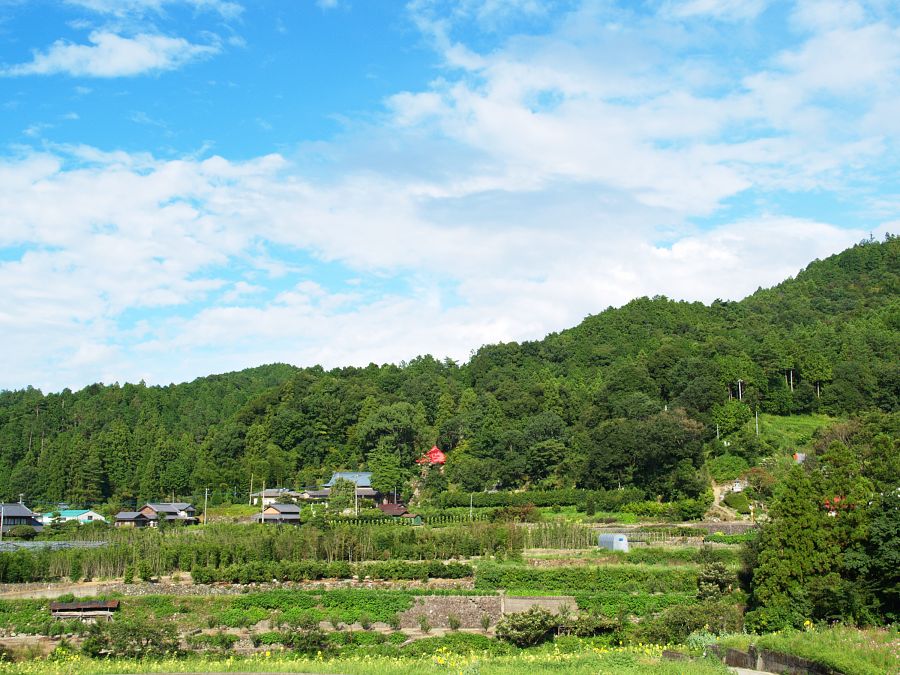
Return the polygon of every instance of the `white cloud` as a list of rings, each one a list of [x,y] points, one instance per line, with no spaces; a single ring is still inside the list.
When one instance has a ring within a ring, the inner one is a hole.
[[[78,6],[102,14],[107,14],[119,17],[140,16],[147,14],[159,14],[163,12],[166,5],[186,4],[200,10],[214,11],[226,18],[238,17],[242,13],[243,8],[240,3],[226,0],[64,0],[68,4]]]
[[[132,37],[124,37],[111,32],[95,31],[88,36],[89,44],[77,44],[59,40],[44,52],[36,52],[31,62],[5,67],[0,74],[7,76],[66,74],[78,77],[121,77],[176,69],[189,62],[209,56],[220,51],[218,45],[200,45],[191,43],[184,39],[154,34],[139,34]]]
[[[711,18],[724,21],[735,21],[752,19],[758,16],[769,4],[770,0],[673,0],[664,4],[664,11],[671,16],[681,18]]]
[[[796,27],[815,31],[828,30],[838,28],[853,28],[864,21],[866,13],[864,7],[854,0],[798,0],[793,10],[792,20]]]
[[[596,188],[546,187],[532,195],[470,192],[371,176],[330,184],[308,182],[277,155],[239,164],[219,158],[170,161],[77,148],[83,169],[64,168],[75,157],[34,154],[0,166],[0,208],[6,216],[0,247],[25,244],[30,248],[20,259],[0,264],[0,331],[5,337],[0,364],[5,387],[33,383],[54,388],[102,379],[167,382],[267,361],[335,365],[406,359],[424,352],[464,359],[470,350],[486,342],[531,338],[577,323],[584,315],[644,294],[694,299],[735,298],[793,273],[810,259],[837,251],[866,234],[814,221],[770,217],[677,236],[667,249],[648,243],[664,211],[634,203],[613,192],[597,195]],[[278,251],[304,250],[317,258],[346,265],[370,282],[385,275],[402,280],[413,290],[381,294],[354,283],[342,291],[304,280],[270,298],[267,263],[256,258],[259,241]],[[123,327],[122,316],[144,309],[162,309],[162,319]],[[249,269],[236,281],[221,276],[237,262]]]

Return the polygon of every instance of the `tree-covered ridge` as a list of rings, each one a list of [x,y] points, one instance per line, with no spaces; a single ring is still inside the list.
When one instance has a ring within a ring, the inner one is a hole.
[[[751,465],[768,450],[742,430],[755,409],[779,415],[810,412],[849,413],[900,409],[900,241],[890,236],[883,242],[866,241],[834,257],[812,263],[794,278],[737,302],[692,303],[645,297],[585,319],[579,326],[536,341],[483,346],[466,365],[424,356],[403,364],[329,370],[272,365],[166,387],[92,385],[79,392],[44,395],[34,389],[0,393],[0,496],[11,499],[23,491],[30,502],[66,500],[75,504],[196,495],[209,486],[219,498],[246,491],[251,474],[259,484],[311,484],[336,469],[370,468],[381,485],[402,483],[412,476],[415,457],[436,442],[450,454],[445,474],[431,473],[425,490],[462,489],[575,486],[593,488],[637,487],[647,498],[692,498],[706,490],[705,460],[723,452],[715,433],[730,440],[729,453]]]

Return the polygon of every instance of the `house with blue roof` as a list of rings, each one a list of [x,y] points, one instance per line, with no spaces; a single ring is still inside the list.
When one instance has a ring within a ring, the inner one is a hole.
[[[336,481],[341,479],[350,481],[356,484],[357,488],[371,488],[371,482],[372,472],[334,472],[330,480],[324,484],[324,487],[332,487]]]
[[[371,485],[372,472],[334,472],[330,480],[319,490],[313,490],[307,489],[299,495],[303,500],[326,501],[330,498],[331,489],[338,480],[344,480],[352,482],[356,485],[356,497],[367,499],[377,500],[380,495]]]

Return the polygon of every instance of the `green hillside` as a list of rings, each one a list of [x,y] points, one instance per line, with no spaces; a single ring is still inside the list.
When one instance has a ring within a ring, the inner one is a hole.
[[[0,392],[0,497],[10,499],[23,492],[28,502],[123,503],[169,495],[198,495],[208,486],[219,501],[247,492],[250,475],[269,484],[311,484],[338,468],[374,470],[382,487],[410,481],[416,456],[435,443],[450,454],[445,474],[431,474],[425,492],[530,487],[634,488],[648,499],[694,498],[706,489],[705,462],[726,453],[752,465],[776,450],[812,442],[815,428],[835,417],[894,414],[900,404],[900,240],[890,236],[883,242],[867,241],[826,260],[814,262],[794,278],[737,302],[687,303],[659,297],[639,299],[586,318],[580,325],[537,341],[482,346],[466,365],[423,356],[404,364],[330,370],[271,365],[164,387],[101,385],[46,395],[34,389]],[[758,408],[763,422],[759,439],[749,421]]]

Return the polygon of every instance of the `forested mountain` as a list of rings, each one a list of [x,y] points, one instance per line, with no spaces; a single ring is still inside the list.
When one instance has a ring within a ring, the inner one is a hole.
[[[707,488],[704,461],[723,447],[709,442],[719,434],[730,441],[729,452],[752,463],[766,449],[742,430],[755,409],[779,415],[819,411],[841,414],[900,410],[900,240],[889,235],[884,242],[866,241],[838,255],[811,264],[796,277],[737,302],[687,303],[659,297],[641,298],[585,319],[580,325],[537,341],[484,346],[464,365],[423,356],[404,364],[330,370],[272,365],[166,387],[93,385],[79,391],[45,395],[34,389],[0,392],[0,497],[10,499],[23,492],[28,502],[123,503],[175,494],[187,497],[213,487],[216,500],[247,492],[250,476],[269,485],[309,485],[337,468],[370,468],[385,485],[413,474],[413,460],[435,442],[450,454],[445,474],[431,473],[430,489],[459,488],[580,486],[594,488],[633,486],[650,498],[694,497]]]

